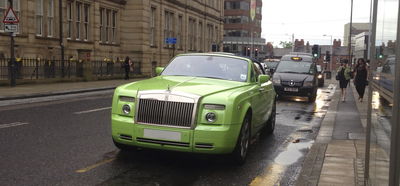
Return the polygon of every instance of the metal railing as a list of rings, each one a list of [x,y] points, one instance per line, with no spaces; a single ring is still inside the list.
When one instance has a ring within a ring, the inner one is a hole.
[[[64,60],[64,78],[79,78],[89,76],[96,77],[109,76],[122,77],[125,73],[123,62],[117,62],[98,60],[88,61],[68,60]],[[21,58],[16,58],[16,78],[22,80],[26,80],[28,79],[33,80],[57,78],[62,78],[62,67],[61,60],[53,59],[43,59]],[[0,58],[0,80],[6,80],[10,78],[10,72],[9,68],[10,58]],[[141,74],[141,66],[140,62],[133,62],[133,74]]]

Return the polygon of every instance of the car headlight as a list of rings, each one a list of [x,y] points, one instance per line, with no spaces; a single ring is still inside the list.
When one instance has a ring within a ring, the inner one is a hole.
[[[225,105],[215,104],[204,104],[204,108],[210,110],[225,110]]]
[[[273,84],[281,84],[281,82],[280,78],[274,78],[273,80]]]
[[[126,104],[124,106],[123,104],[122,111],[124,114],[129,114],[131,112],[131,108],[130,105]]]
[[[305,87],[312,87],[313,85],[313,81],[305,81],[303,85]]]
[[[323,78],[322,74],[319,74],[318,77],[318,79],[322,79]]]
[[[211,112],[210,112],[206,114],[205,119],[208,120],[206,121],[211,123],[216,121],[217,117],[215,113]]]
[[[128,102],[134,102],[135,100],[135,98],[134,97],[124,96],[119,96],[119,100],[121,101]]]

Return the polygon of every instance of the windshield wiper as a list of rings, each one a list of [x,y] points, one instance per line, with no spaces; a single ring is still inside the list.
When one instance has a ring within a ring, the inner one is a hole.
[[[218,79],[227,80],[224,78],[217,77],[207,76],[196,76],[198,77],[209,78]]]

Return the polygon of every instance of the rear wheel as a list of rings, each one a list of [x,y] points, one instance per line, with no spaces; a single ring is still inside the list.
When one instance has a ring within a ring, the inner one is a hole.
[[[250,142],[250,115],[247,115],[244,120],[242,125],[241,129],[237,142],[236,146],[234,150],[231,155],[235,164],[241,165],[244,164],[245,161],[247,156],[248,149]]]
[[[308,101],[310,102],[314,102],[316,100],[317,94],[317,90],[315,90],[313,94],[308,97]]]
[[[264,130],[266,134],[272,134],[274,132],[276,120],[276,102],[274,102],[271,114],[266,124],[265,129],[266,130]]]

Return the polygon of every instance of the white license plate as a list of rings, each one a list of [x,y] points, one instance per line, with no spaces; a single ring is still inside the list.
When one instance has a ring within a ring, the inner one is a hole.
[[[298,92],[298,88],[288,87],[286,87],[285,86],[284,91],[291,92]]]
[[[159,139],[175,141],[181,141],[181,134],[180,132],[168,131],[158,130],[148,129],[144,129],[144,137],[146,138]]]

